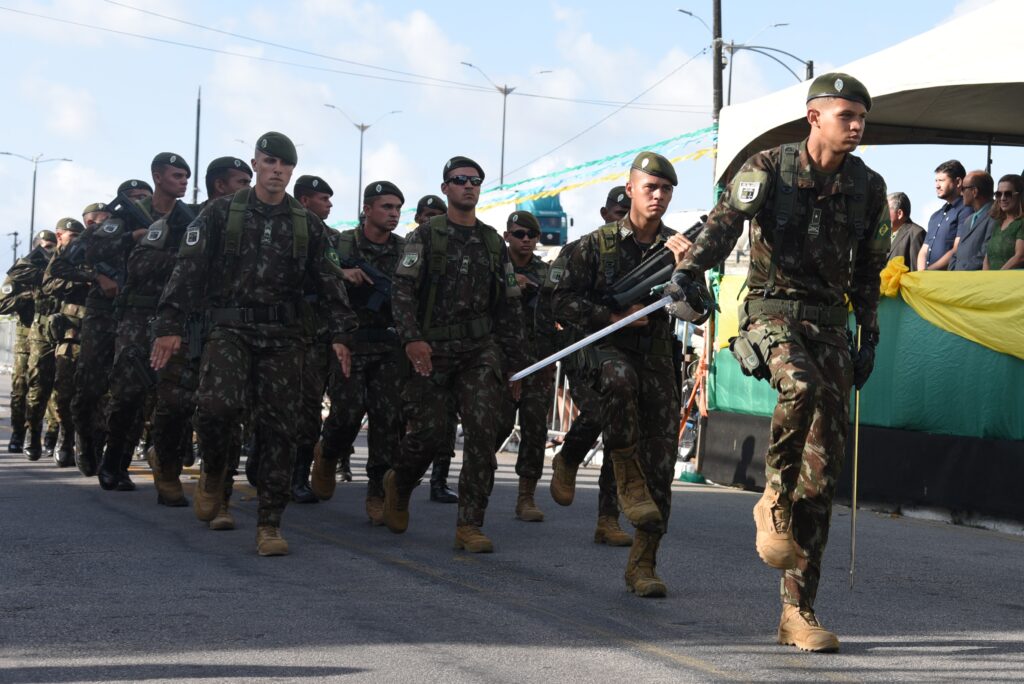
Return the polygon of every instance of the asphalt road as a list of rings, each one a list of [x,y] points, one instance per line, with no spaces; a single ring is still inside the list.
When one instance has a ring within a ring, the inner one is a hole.
[[[453,551],[455,507],[428,502],[426,485],[414,492],[409,532],[401,536],[369,525],[363,512],[363,483],[341,484],[332,502],[288,507],[282,527],[293,552],[285,558],[259,558],[255,553],[255,504],[247,486],[233,503],[238,530],[212,533],[186,509],[160,508],[144,463],[135,468],[136,493],[105,492],[76,471],[3,453],[0,464],[0,682],[313,681],[342,682],[639,682],[733,680],[896,681],[1021,680],[1024,676],[1024,537],[862,512],[859,519],[856,587],[848,588],[849,510],[837,507],[818,605],[819,619],[841,636],[839,655],[808,655],[773,643],[778,616],[777,573],[761,565],[753,549],[752,494],[708,486],[677,484],[670,532],[662,546],[658,569],[671,591],[666,600],[639,599],[626,592],[622,576],[628,549],[597,546],[590,540],[596,513],[596,467],[582,471],[575,505],[564,509],[551,502],[544,482],[539,502],[548,518],[538,525],[514,520],[515,478],[510,457],[503,457],[485,528],[497,546],[492,556]],[[359,449],[354,463],[360,471],[366,454]]]

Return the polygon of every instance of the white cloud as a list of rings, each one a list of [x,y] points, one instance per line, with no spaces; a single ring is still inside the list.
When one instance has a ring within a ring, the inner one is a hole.
[[[34,105],[34,109],[42,114],[42,121],[49,131],[71,138],[85,139],[95,132],[96,123],[95,98],[89,89],[40,79],[24,79],[21,84],[21,89],[26,99]]]

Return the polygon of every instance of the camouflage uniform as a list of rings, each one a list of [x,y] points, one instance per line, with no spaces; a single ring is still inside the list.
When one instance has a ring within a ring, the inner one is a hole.
[[[517,408],[519,412],[520,440],[515,469],[518,476],[531,480],[539,480],[543,472],[544,454],[547,438],[547,420],[553,399],[553,376],[550,368],[530,375],[523,380],[519,402],[513,401],[510,390],[503,393],[495,449],[499,449],[514,427]],[[550,291],[542,288],[548,277],[548,265],[535,255],[525,267],[514,266],[514,273],[526,276],[535,286],[524,291],[522,300],[528,349],[533,358],[544,358],[552,352],[554,328],[549,299]]]
[[[601,397],[601,420],[604,426],[606,458],[627,460],[635,454],[651,497],[660,512],[661,521],[644,523],[642,529],[661,536],[666,530],[671,506],[671,486],[677,453],[680,400],[673,355],[672,323],[667,313],[659,311],[648,316],[649,325],[621,330],[595,344],[582,358],[589,359],[582,370]],[[610,309],[598,299],[617,278],[637,266],[648,251],[655,249],[677,232],[661,224],[654,243],[647,247],[635,240],[629,216],[580,238],[578,246],[569,257],[553,296],[554,315],[560,323],[590,333],[609,324]],[[614,239],[614,261],[603,257],[600,241]]]
[[[878,332],[879,275],[889,250],[890,230],[884,179],[849,154],[838,172],[831,177],[811,169],[805,141],[800,144],[796,164],[794,214],[778,245],[776,185],[779,181],[783,147],[763,151],[747,160],[709,217],[705,229],[679,268],[700,273],[725,259],[742,232],[745,219],[751,221],[751,256],[747,298],[741,308],[741,326],[747,330],[766,333],[771,345],[767,361],[771,385],[780,394],[772,418],[770,443],[766,457],[767,484],[792,502],[792,534],[800,549],[796,568],[785,571],[781,585],[783,602],[812,610],[830,523],[832,502],[844,455],[853,367],[846,328],[844,295],[848,295],[857,319],[865,332]],[[853,196],[863,192],[863,232],[858,244]],[[767,310],[778,303],[799,306],[788,312]],[[856,178],[861,169],[867,186],[858,190]],[[823,320],[827,307],[837,311],[834,320]],[[774,269],[774,290],[768,285]]]
[[[16,314],[14,356],[10,399],[11,415],[11,438],[8,451],[16,454],[22,450],[26,425],[26,408],[28,388],[28,361],[30,352],[29,337],[31,324],[34,317],[34,304],[31,289],[18,284],[7,275],[0,290],[0,314],[7,315]]]
[[[54,277],[52,267],[73,244],[74,240],[66,247],[59,246],[44,276],[43,290],[59,301],[59,313],[54,315],[56,337],[54,395],[57,414],[63,429],[62,439],[63,443],[62,450],[73,448],[76,430],[71,406],[75,391],[75,377],[79,355],[81,324],[86,311],[85,302],[90,287],[89,283],[62,279]]]
[[[403,413],[407,428],[399,454],[392,466],[399,495],[406,498],[425,473],[435,455],[445,449],[449,424],[448,409],[452,400],[456,403],[465,431],[457,525],[481,527],[497,466],[495,455],[496,415],[505,386],[503,368],[518,368],[526,364],[523,314],[517,300],[520,295],[503,241],[492,228],[478,221],[471,227],[452,224],[441,215],[408,234],[402,258],[395,272],[392,305],[396,326],[403,344],[425,340],[432,348],[432,373],[428,378],[414,373],[406,381],[402,391]],[[427,313],[431,275],[433,229],[447,235],[447,245],[442,271],[436,281],[436,297],[432,310]],[[495,259],[485,239],[498,245]]]
[[[302,332],[299,308],[305,279],[310,279],[329,313],[327,320],[333,342],[347,342],[355,324],[339,274],[327,258],[323,223],[288,196],[275,207],[259,201],[255,191],[247,190],[213,201],[188,228],[173,271],[161,297],[153,332],[158,336],[183,334],[187,314],[204,305],[210,325],[202,355],[194,424],[203,456],[203,473],[215,483],[222,479],[227,468],[229,444],[251,401],[260,450],[258,526],[279,528],[283,510],[288,503],[295,456],[296,396],[301,390],[302,356]],[[235,198],[246,200],[237,243],[233,244],[229,224],[230,207]],[[305,240],[294,229],[300,219],[306,223]]]
[[[351,455],[364,415],[369,415],[367,473],[369,481],[368,495],[383,497],[381,482],[384,474],[395,460],[399,450],[403,428],[401,394],[406,365],[397,334],[390,302],[384,303],[377,312],[367,308],[365,295],[371,288],[365,286],[350,289],[350,296],[359,320],[359,328],[355,334],[350,378],[341,377],[335,362],[328,390],[332,407],[323,428],[323,454],[331,462]],[[360,228],[343,232],[338,239],[339,255],[342,259],[360,258],[387,275],[394,273],[405,244],[404,238],[391,234],[385,244],[376,244],[367,239]]]

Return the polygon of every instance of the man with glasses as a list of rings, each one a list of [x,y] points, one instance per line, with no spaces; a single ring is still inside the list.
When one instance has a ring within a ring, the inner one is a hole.
[[[537,507],[534,499],[537,484],[542,474],[547,434],[547,415],[553,399],[554,365],[523,379],[519,400],[514,399],[510,389],[506,389],[503,396],[496,449],[500,448],[514,427],[517,409],[519,418],[519,443],[515,471],[519,478],[519,483],[515,514],[518,519],[528,522],[542,522],[545,516]],[[553,351],[554,322],[551,316],[550,291],[542,287],[548,276],[548,265],[534,254],[540,235],[540,223],[534,215],[525,211],[516,211],[509,216],[504,234],[517,283],[522,293],[522,303],[525,320],[525,331],[529,352],[534,358],[544,358]]]
[[[454,401],[461,415],[465,432],[455,547],[476,553],[493,551],[493,543],[481,531],[497,465],[494,450],[496,434],[495,418],[505,386],[504,368],[514,370],[527,364],[520,293],[505,246],[496,231],[475,217],[484,172],[477,162],[460,155],[444,164],[441,189],[448,201],[448,211],[410,232],[394,277],[392,307],[399,336],[413,371],[403,387],[403,414],[408,428],[400,452],[384,478],[385,522],[393,533],[403,533],[408,527],[410,495],[434,457],[445,445],[449,402]]]
[[[995,221],[990,214],[993,203],[994,181],[990,174],[982,170],[969,172],[963,183],[962,188],[963,201],[972,211],[968,219],[959,226],[954,244],[954,250],[949,269],[959,271],[982,270],[988,242],[992,235]]]

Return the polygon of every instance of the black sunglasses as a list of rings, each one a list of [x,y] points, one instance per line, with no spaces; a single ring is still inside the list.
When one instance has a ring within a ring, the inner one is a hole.
[[[540,235],[539,231],[533,230],[517,230],[510,232],[510,235],[520,240],[528,238],[532,239],[536,239]]]
[[[1015,191],[1008,191],[1000,192],[998,191],[993,193],[993,197],[997,200],[1004,198],[1011,199],[1019,193]]]
[[[446,179],[446,183],[452,183],[459,186],[464,186],[467,182],[476,187],[480,186],[484,180],[478,176],[454,175]]]

